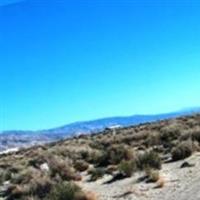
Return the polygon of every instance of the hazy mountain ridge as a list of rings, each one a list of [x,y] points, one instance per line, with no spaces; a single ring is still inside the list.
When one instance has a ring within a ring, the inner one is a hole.
[[[77,122],[51,129],[39,131],[38,133],[52,137],[60,137],[73,136],[79,134],[88,134],[101,131],[102,130],[108,127],[119,125],[123,127],[125,126],[136,125],[142,123],[151,122],[155,121],[160,120],[176,117],[193,113],[198,112],[200,112],[200,108],[189,108],[191,109],[187,109],[175,112],[167,113],[163,114],[147,115],[141,115],[125,116],[111,117],[94,120],[88,121]]]
[[[31,145],[46,143],[55,141],[69,137],[71,137],[82,134],[89,134],[98,132],[103,130],[106,128],[113,126],[118,125],[123,127],[133,125],[167,119],[185,115],[200,111],[200,108],[194,108],[190,109],[184,110],[178,112],[174,112],[165,114],[151,115],[136,115],[124,117],[112,117],[82,122],[77,122],[73,123],[63,126],[57,128],[37,131],[8,131],[0,132],[0,151],[6,150],[10,148],[22,147],[33,146]]]

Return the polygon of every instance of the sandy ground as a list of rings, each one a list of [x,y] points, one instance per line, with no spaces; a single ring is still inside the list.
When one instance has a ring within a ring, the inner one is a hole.
[[[157,183],[152,183],[138,182],[138,178],[143,176],[143,174],[137,174],[130,178],[125,179],[109,184],[104,184],[109,177],[107,176],[102,179],[95,182],[87,182],[86,180],[81,183],[81,186],[86,190],[95,192],[97,195],[99,200],[113,200],[117,199],[122,200],[200,200],[200,153],[196,153],[188,159],[184,160],[187,161],[191,164],[196,164],[192,167],[180,168],[181,165],[184,161],[174,162],[172,163],[163,164],[162,170],[160,171],[161,177],[164,182],[164,186],[161,188],[156,188]]]

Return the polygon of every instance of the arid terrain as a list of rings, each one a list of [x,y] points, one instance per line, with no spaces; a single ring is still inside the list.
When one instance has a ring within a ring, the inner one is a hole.
[[[199,171],[200,165],[200,114],[182,117],[175,119],[166,120],[122,128],[114,128],[106,129],[98,134],[88,135],[82,135],[74,138],[21,150],[13,153],[0,155],[0,199],[5,200],[93,200],[112,200],[116,199],[127,200],[167,200],[171,199],[180,200],[184,200],[188,199],[193,200],[200,199],[200,175]]]

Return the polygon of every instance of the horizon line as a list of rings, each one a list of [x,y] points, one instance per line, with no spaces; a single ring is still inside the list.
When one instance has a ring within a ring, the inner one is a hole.
[[[67,123],[64,125],[59,125],[51,128],[37,129],[26,130],[24,129],[16,129],[0,130],[0,134],[5,132],[9,132],[13,131],[20,132],[20,131],[25,132],[35,132],[51,130],[64,127],[65,126],[72,125],[78,123],[84,123],[91,122],[99,120],[109,119],[114,118],[122,118],[138,116],[152,116],[161,115],[177,113],[177,114],[181,112],[192,113],[194,112],[195,113],[200,111],[200,106],[195,106],[193,107],[188,107],[180,109],[167,112],[154,113],[150,113],[136,114],[137,113],[130,115],[124,115],[101,117],[93,119],[89,119],[76,121]]]

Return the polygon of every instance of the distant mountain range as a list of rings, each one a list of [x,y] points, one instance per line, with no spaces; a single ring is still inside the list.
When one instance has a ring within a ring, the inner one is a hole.
[[[41,144],[55,141],[66,138],[71,137],[82,134],[89,134],[98,132],[110,127],[117,126],[126,127],[124,126],[137,125],[142,123],[151,122],[167,119],[200,112],[200,108],[190,108],[192,109],[187,109],[176,112],[169,113],[165,114],[151,115],[136,115],[125,117],[113,117],[89,121],[72,123],[67,125],[52,129],[36,131],[8,131],[0,132],[0,152],[10,149],[24,147],[32,146],[37,144]]]

